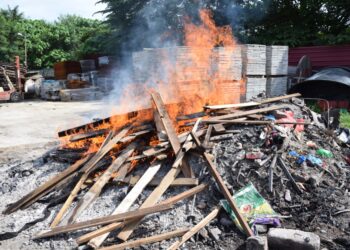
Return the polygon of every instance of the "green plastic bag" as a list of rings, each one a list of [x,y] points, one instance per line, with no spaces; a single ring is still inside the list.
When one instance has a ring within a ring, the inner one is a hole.
[[[252,183],[250,183],[246,186],[233,195],[233,198],[242,215],[248,222],[251,225],[254,219],[264,217],[274,217],[278,215],[272,208],[268,202],[264,199],[256,189]],[[226,200],[219,201],[239,229],[244,232],[239,222],[231,208]]]
[[[325,158],[333,158],[333,156],[332,152],[329,151],[325,149],[320,148],[322,149],[318,149],[316,152],[317,154]]]

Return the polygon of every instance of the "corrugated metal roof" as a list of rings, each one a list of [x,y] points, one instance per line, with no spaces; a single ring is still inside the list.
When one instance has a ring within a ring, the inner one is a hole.
[[[310,57],[313,69],[316,69],[333,66],[341,66],[350,67],[350,45],[326,46],[315,46],[307,47],[289,48],[289,65],[293,65],[296,66],[303,55],[307,55]]]

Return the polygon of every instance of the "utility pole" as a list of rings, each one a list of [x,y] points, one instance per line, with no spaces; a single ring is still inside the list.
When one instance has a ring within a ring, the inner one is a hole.
[[[28,66],[27,61],[27,40],[26,33],[22,34],[23,33],[18,33],[18,35],[24,38],[24,48],[25,58],[24,63],[26,68],[27,68],[27,64]]]

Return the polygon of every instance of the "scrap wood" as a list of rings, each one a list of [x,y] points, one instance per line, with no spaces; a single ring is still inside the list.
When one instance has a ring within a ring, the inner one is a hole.
[[[113,172],[115,172],[119,170],[126,160],[134,151],[136,147],[136,143],[131,143],[126,149],[122,151],[118,157],[113,162],[103,173],[100,177],[95,183],[83,197],[79,202],[71,214],[67,215],[69,224],[73,223],[77,218],[81,212],[85,210],[99,195],[101,193],[102,189],[110,179]]]
[[[34,190],[16,202],[12,204],[3,211],[3,214],[8,214],[12,213],[25,206],[27,207],[45,195],[57,185],[64,180],[73,173],[80,169],[85,163],[91,159],[92,155],[91,153],[90,155],[88,155],[84,158],[78,161],[57,175]]]
[[[232,114],[223,115],[219,116],[216,116],[205,119],[203,119],[203,123],[204,122],[215,120],[221,120],[237,118],[242,117],[253,114],[264,113],[272,111],[279,109],[282,109],[286,107],[285,105],[274,105],[276,106],[272,106],[264,108],[256,109],[245,111],[236,112]]]
[[[153,113],[155,125],[156,126],[157,134],[159,141],[167,141],[168,139],[168,137],[165,131],[165,128],[161,120],[159,113],[155,109]]]
[[[166,133],[169,141],[176,155],[178,153],[181,147],[180,142],[177,135],[174,127],[166,109],[162,99],[159,93],[154,92],[150,94],[155,105],[156,109],[155,111],[158,112],[161,123],[162,123]],[[183,162],[181,166],[180,166],[183,173],[184,173],[185,177],[193,178],[194,176],[193,172],[191,168],[186,160],[183,160]]]
[[[48,237],[53,236],[58,234],[70,232],[86,228],[113,223],[119,221],[124,222],[128,220],[137,218],[142,217],[147,215],[164,211],[168,210],[172,208],[174,204],[170,203],[160,204],[153,206],[145,208],[141,208],[136,210],[117,214],[118,215],[111,215],[98,218],[82,222],[61,226],[55,227],[50,230],[43,231],[33,238],[36,239]]]
[[[304,125],[309,125],[312,123],[308,122],[301,122],[283,121],[272,121],[250,120],[207,120],[203,122],[209,124],[248,124],[259,125],[278,124],[287,124]]]
[[[183,177],[185,178],[176,178],[171,184],[171,186],[195,186],[199,184],[199,180],[196,178],[189,178]],[[122,183],[124,183],[133,186],[140,180],[141,176],[137,175],[135,176],[130,176],[126,177],[122,180],[119,181]],[[157,186],[160,184],[161,180],[160,178],[153,178],[148,184],[148,186]]]
[[[105,124],[111,124],[111,129],[113,126],[114,121],[118,121],[119,120],[124,121],[128,120],[128,121],[132,122],[132,120],[138,117],[147,117],[148,114],[151,114],[152,110],[151,108],[146,108],[148,109],[144,109],[130,112],[123,114],[119,114],[109,117],[95,121],[82,125],[65,130],[59,131],[58,134],[59,137],[64,137],[64,136],[76,134],[82,131],[85,133],[88,132],[93,129]],[[147,120],[143,123],[147,123],[148,121]]]
[[[124,143],[134,139],[139,136],[147,134],[153,131],[154,130],[149,129],[148,130],[144,130],[136,132],[135,132],[124,137],[119,141],[122,143]]]
[[[191,237],[197,233],[214,219],[218,214],[220,210],[220,206],[219,208],[216,208],[209,214],[197,224],[186,233],[184,234],[180,240],[173,243],[168,249],[169,250],[174,250],[178,249],[181,245],[191,238]]]
[[[222,123],[216,123],[218,124],[214,124],[213,127],[215,131],[216,132],[220,132],[218,133],[222,132],[225,132],[226,130]]]
[[[97,230],[82,236],[77,239],[77,243],[80,244],[90,240],[89,245],[94,248],[98,248],[103,242],[104,241],[97,241],[91,240],[91,239],[108,232],[110,232],[115,229],[116,229],[121,226],[116,223],[115,224],[115,225],[111,224],[107,226],[105,226]],[[185,191],[179,194],[169,198],[161,202],[160,204],[174,204],[180,201],[188,198],[202,191],[208,187],[208,184],[200,184],[200,185]]]
[[[68,142],[75,142],[81,140],[82,140],[99,136],[104,135],[108,133],[108,130],[106,129],[102,129],[98,130],[90,131],[89,132],[78,134],[71,135],[68,140],[70,141]]]
[[[277,160],[278,155],[279,154],[275,153],[272,160],[271,165],[269,167],[269,192],[272,193],[273,191],[273,180],[274,170]]]
[[[34,239],[36,239],[53,236],[58,234],[70,232],[86,228],[113,223],[118,221],[125,222],[132,219],[144,217],[145,216],[151,214],[168,210],[172,208],[175,204],[181,200],[189,197],[205,189],[208,185],[203,184],[201,185],[175,196],[171,197],[164,201],[159,204],[145,208],[140,208],[136,210],[102,217],[86,221],[68,225],[55,227],[50,230],[46,230],[38,234]]]
[[[142,176],[137,182],[136,184],[122,201],[113,212],[112,215],[115,215],[122,212],[126,212],[129,209],[139,196],[147,185],[153,178],[160,168],[162,164],[155,164],[151,166],[150,166]],[[99,236],[100,237],[95,238],[89,242],[89,245],[95,248],[99,247],[108,236],[110,234],[108,233],[104,234]],[[119,224],[121,223],[113,223],[109,225],[106,227],[113,228],[117,228],[122,225]]]
[[[219,187],[225,198],[228,202],[230,206],[242,227],[248,236],[252,236],[254,235],[246,220],[244,218],[240,212],[223,180],[216,168],[215,164],[211,161],[212,156],[207,153],[203,151],[203,156],[204,158],[207,162],[211,173]],[[201,147],[201,144],[199,140],[194,133],[191,133],[192,136],[194,140],[198,147]]]
[[[140,246],[147,244],[158,242],[176,237],[182,236],[190,229],[178,229],[176,230],[149,237],[136,240],[122,243],[117,245],[113,245],[106,247],[100,248],[100,250],[119,250],[128,248],[132,248]]]
[[[302,95],[298,93],[294,93],[296,94],[293,94],[264,99],[264,100],[253,102],[240,103],[234,104],[215,105],[208,105],[203,107],[206,109],[214,110],[218,109],[222,109],[239,108],[250,107],[255,106],[259,106],[259,105],[268,103],[275,102],[283,100],[290,99],[294,97],[299,97]]]
[[[151,206],[155,204],[169,187],[170,185],[178,175],[180,171],[178,164],[177,165],[173,164],[173,166],[163,178],[161,182],[158,187],[154,189],[154,190],[144,202],[141,207],[141,208]],[[129,224],[116,236],[122,240],[126,241],[140,222],[142,220],[135,220]],[[194,127],[190,133],[195,134],[198,127]]]
[[[186,199],[202,191],[208,187],[208,184],[201,184],[197,186],[165,200],[160,203],[161,204],[173,204],[185,199]],[[107,233],[119,227],[109,227],[109,225],[103,227],[99,229],[84,235],[78,238],[77,241],[78,244],[81,244],[90,240],[98,236]]]
[[[67,210],[73,201],[80,190],[82,185],[88,177],[91,172],[95,169],[97,164],[115,145],[117,143],[126,135],[129,130],[129,127],[125,128],[112,138],[114,131],[111,131],[102,144],[99,150],[95,154],[85,165],[82,169],[83,170],[83,174],[80,179],[76,184],[66,201],[63,205],[51,224],[50,227],[54,227],[58,225]]]

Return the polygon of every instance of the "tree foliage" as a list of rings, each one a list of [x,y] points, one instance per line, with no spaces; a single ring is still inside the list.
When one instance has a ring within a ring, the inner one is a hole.
[[[120,47],[134,43],[132,47],[134,48],[142,44],[153,45],[149,40],[151,34],[155,31],[166,36],[170,34],[174,38],[180,38],[184,21],[188,17],[196,22],[199,7],[212,10],[215,20],[219,25],[228,24],[232,26],[236,36],[241,42],[271,44],[284,44],[293,46],[335,44],[350,43],[350,2],[346,0],[258,0],[254,1],[248,0],[204,0],[198,1],[184,0],[99,0],[108,5],[104,12],[113,31],[114,42]],[[137,39],[140,34],[143,39]]]
[[[28,64],[29,68],[39,68],[50,67],[56,62],[66,60],[77,60],[87,55],[96,54],[101,54],[106,53],[104,41],[105,37],[109,35],[109,26],[97,20],[88,19],[73,15],[67,15],[59,17],[57,21],[50,23],[43,20],[37,20],[25,19],[16,6],[14,9],[0,10],[0,61],[13,61],[15,55],[19,55],[22,61],[24,60],[24,48],[26,39],[28,55]]]

